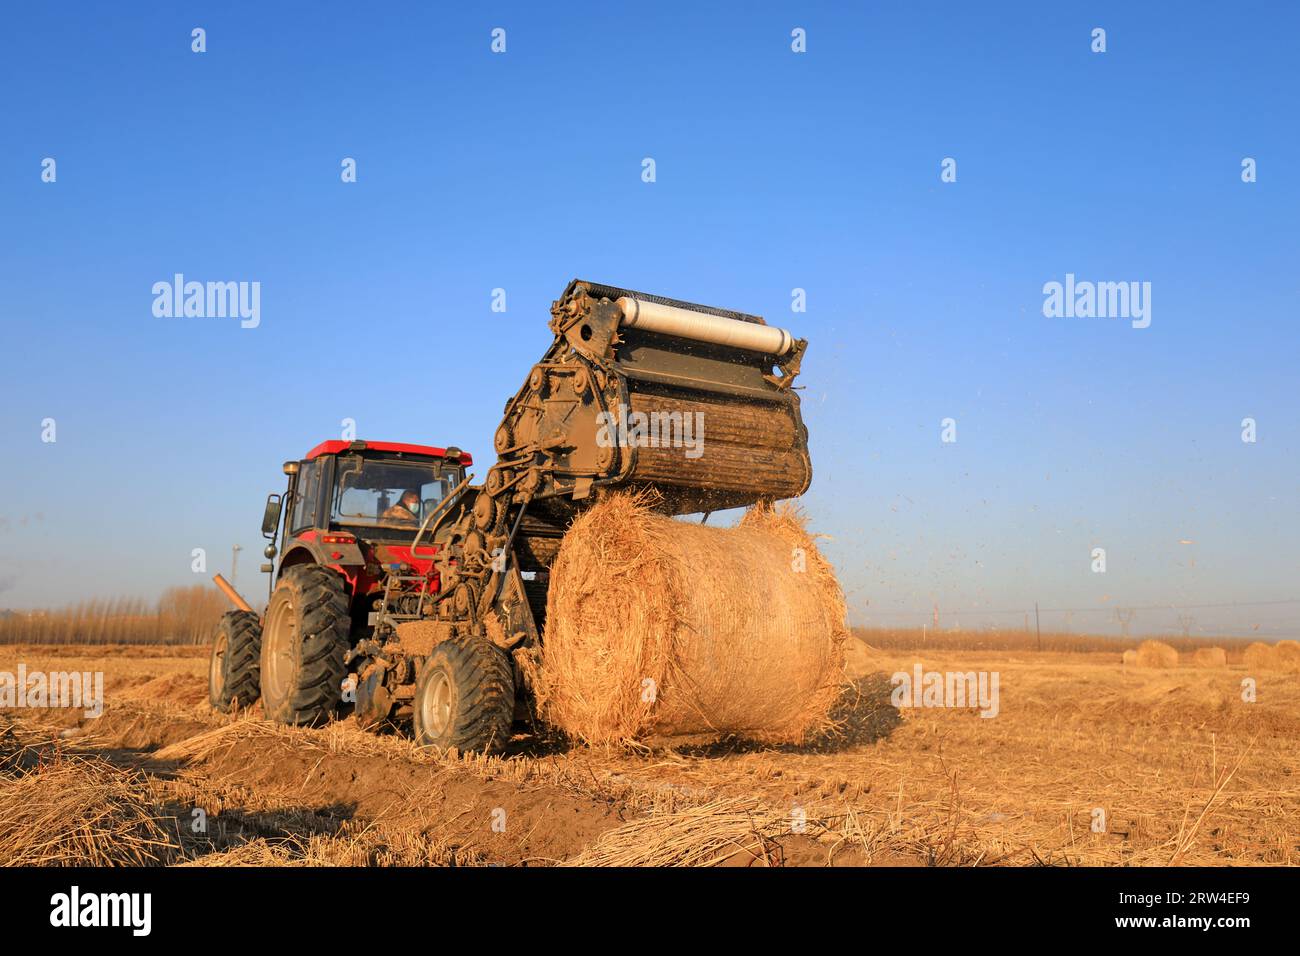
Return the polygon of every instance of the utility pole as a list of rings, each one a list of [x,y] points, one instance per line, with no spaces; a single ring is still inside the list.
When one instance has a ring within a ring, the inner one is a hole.
[[[1039,611],[1039,607],[1038,602],[1035,602],[1035,619],[1038,651],[1041,653],[1042,649],[1041,630]]]
[[[237,558],[238,552],[243,548],[238,544],[233,544],[232,549],[231,586],[234,587],[237,580]]]
[[[1121,627],[1123,637],[1128,639],[1130,630],[1131,623],[1136,614],[1136,610],[1132,608],[1115,608],[1115,616],[1117,621]]]

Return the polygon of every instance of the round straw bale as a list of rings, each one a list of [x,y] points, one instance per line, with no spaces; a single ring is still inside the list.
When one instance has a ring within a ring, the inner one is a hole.
[[[1281,670],[1292,671],[1300,671],[1300,642],[1289,639],[1278,641],[1275,645],[1276,666]]]
[[[710,527],[660,516],[651,510],[652,498],[617,493],[591,507],[571,525],[551,569],[546,628],[534,687],[544,720],[591,743],[626,741],[640,736],[733,733],[775,742],[798,742],[825,728],[844,681],[845,602],[830,565],[820,554],[795,507],[755,506],[735,528]]]
[[[1177,667],[1179,659],[1177,651],[1172,647],[1162,642],[1151,640],[1145,640],[1139,645],[1136,652],[1136,663],[1138,667],[1164,669]]]
[[[1137,661],[1137,650],[1129,649],[1122,652],[1122,664],[1126,666],[1134,666]]]
[[[1243,656],[1245,665],[1252,670],[1269,670],[1277,668],[1278,664],[1276,649],[1273,645],[1256,641],[1246,647]]]
[[[1215,647],[1202,647],[1196,649],[1193,655],[1193,666],[1205,668],[1217,668],[1226,667],[1227,663],[1226,653],[1223,648]]]

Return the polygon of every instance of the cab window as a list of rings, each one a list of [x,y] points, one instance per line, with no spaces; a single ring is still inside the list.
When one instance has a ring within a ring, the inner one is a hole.
[[[414,529],[450,491],[458,481],[459,469],[437,463],[388,459],[368,459],[356,456],[339,459],[332,496],[331,519],[335,523]],[[409,509],[401,503],[413,495],[418,499]]]
[[[295,533],[314,526],[316,507],[319,497],[321,462],[317,460],[302,464],[293,508],[291,532]]]

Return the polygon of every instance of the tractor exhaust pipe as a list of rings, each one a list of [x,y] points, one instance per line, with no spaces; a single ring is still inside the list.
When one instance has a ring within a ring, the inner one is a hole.
[[[631,296],[622,296],[615,301],[622,314],[622,325],[693,340],[780,356],[788,354],[794,348],[794,339],[788,331],[775,327],[718,316],[654,302],[640,300]]]
[[[214,575],[213,580],[216,585],[238,610],[250,612],[254,610],[219,572],[218,574]]]

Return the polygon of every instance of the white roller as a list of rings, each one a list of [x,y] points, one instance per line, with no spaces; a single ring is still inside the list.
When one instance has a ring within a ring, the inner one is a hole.
[[[793,338],[789,332],[780,328],[732,319],[624,296],[615,301],[623,315],[622,325],[699,341],[783,356],[793,348]]]

